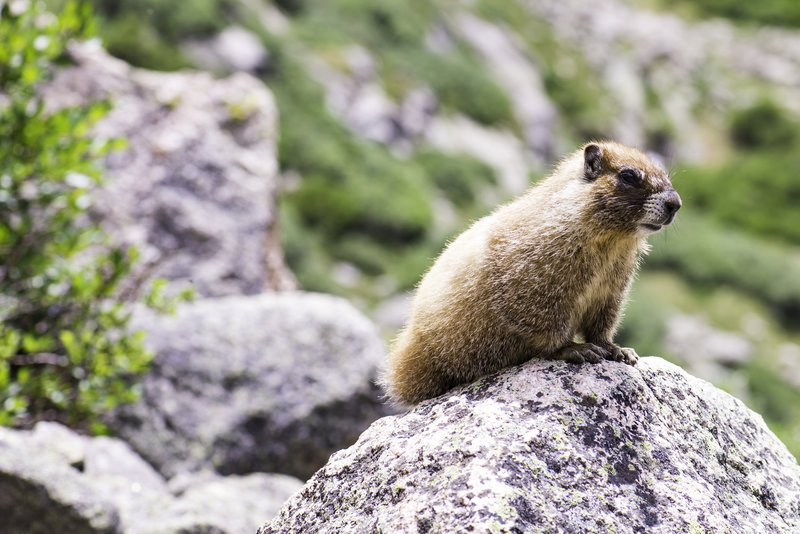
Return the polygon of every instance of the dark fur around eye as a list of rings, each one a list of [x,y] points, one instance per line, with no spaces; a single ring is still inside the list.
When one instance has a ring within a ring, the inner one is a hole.
[[[636,186],[640,185],[642,180],[641,175],[637,170],[631,169],[622,169],[618,174],[619,179],[623,182],[627,184],[632,186]]]

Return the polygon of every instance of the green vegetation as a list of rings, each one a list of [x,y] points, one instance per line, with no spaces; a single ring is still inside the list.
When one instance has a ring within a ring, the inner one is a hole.
[[[800,245],[800,210],[786,208],[800,201],[800,184],[796,174],[800,164],[800,152],[764,151],[739,155],[717,168],[707,169],[690,169],[676,177],[683,197],[699,208],[704,209],[716,219],[734,224],[751,232],[772,240],[780,238]]]
[[[674,177],[674,181],[684,197],[696,207],[705,210],[718,220],[730,223],[772,240],[781,239],[800,245],[800,211],[786,208],[800,202],[800,182],[797,178],[796,169],[800,168],[800,126],[787,111],[768,100],[763,100],[736,113],[731,118],[731,140],[739,148],[731,159],[715,168],[690,168]]]
[[[389,81],[401,77],[407,85],[429,85],[434,91],[441,105],[446,109],[463,113],[480,123],[492,126],[514,126],[514,120],[509,99],[484,70],[476,67],[476,60],[463,48],[440,54],[433,54],[423,48],[389,53],[386,59],[385,68]]]
[[[99,34],[108,50],[116,56],[137,65],[144,65],[157,70],[173,70],[190,66],[189,62],[174,44],[185,38],[209,36],[224,28],[229,22],[228,13],[232,12],[234,3],[230,0],[186,0],[178,3],[168,0],[88,0],[100,20]],[[64,5],[64,0],[46,0],[50,6]]]
[[[456,207],[469,208],[478,203],[482,188],[498,184],[492,169],[486,164],[466,155],[447,155],[431,150],[420,151],[414,159],[426,170],[428,177],[432,182]]]
[[[647,266],[674,269],[687,279],[703,288],[731,286],[759,297],[772,306],[776,313],[788,320],[796,321],[800,316],[800,261],[796,253],[777,243],[757,239],[733,226],[719,223],[683,208],[675,229],[669,229],[661,239],[650,239],[654,246],[647,260]]]
[[[450,59],[422,51],[423,30],[431,23],[426,3],[381,3],[345,2],[335,6],[329,3],[305,2],[294,8],[296,28],[291,39],[280,40],[264,35],[274,61],[266,80],[274,92],[281,111],[280,167],[297,172],[303,177],[296,189],[285,194],[281,202],[283,240],[288,262],[305,288],[363,297],[372,302],[383,293],[412,287],[455,229],[437,227],[433,215],[433,199],[438,193],[449,200],[464,216],[485,212],[479,198],[482,188],[495,183],[495,176],[489,167],[466,155],[448,155],[428,149],[402,160],[382,145],[355,138],[326,110],[322,89],[310,79],[292,51],[294,41],[303,36],[323,55],[357,38],[384,53],[383,71],[391,78],[405,80],[400,86],[411,88],[431,80],[440,99],[449,98],[442,104],[491,122],[509,121],[510,107],[504,94],[501,99],[479,97],[481,92],[501,91],[492,84],[462,83],[465,77],[471,80],[486,74],[476,74],[463,52],[454,52]],[[376,291],[373,283],[365,280],[356,287],[344,287],[330,275],[337,261],[356,265],[369,280],[392,281],[386,289]],[[491,101],[500,101],[500,111],[490,109]],[[382,26],[394,28],[387,33]]]
[[[303,42],[315,46],[341,45],[359,43],[371,50],[382,51],[393,48],[406,46],[415,47],[421,46],[429,27],[433,22],[437,12],[435,5],[430,0],[410,0],[403,2],[397,2],[393,0],[340,0],[333,2],[322,0],[306,0],[295,3],[287,12],[293,17],[293,23],[297,25],[294,31]]]
[[[789,112],[768,98],[764,98],[751,106],[740,110],[733,114],[731,121],[731,139],[739,147],[746,150],[758,149],[765,150],[785,150],[798,143],[798,123],[794,120]]]
[[[648,5],[656,5],[664,9],[673,10],[691,17],[721,17],[752,25],[766,25],[800,27],[800,4],[792,0],[764,0],[757,2],[742,2],[735,0],[679,0],[675,1],[657,0],[648,0],[641,3]]]
[[[588,139],[609,138],[609,124],[614,111],[607,101],[602,89],[606,84],[583,56],[567,42],[558,38],[548,23],[534,16],[517,0],[481,0],[475,5],[478,14],[495,23],[512,29],[527,45],[542,75],[545,90],[564,118],[562,125],[565,134],[573,138],[576,145]]]
[[[390,95],[400,99],[411,88],[425,86],[432,88],[442,106],[449,110],[463,113],[486,125],[513,125],[514,121],[509,98],[494,82],[467,48],[456,40],[451,49],[434,54],[425,43],[425,36],[433,29],[438,11],[434,3],[428,0],[397,2],[393,0],[348,0],[336,2],[310,1],[304,3],[303,8],[294,10],[293,33],[298,40],[322,54],[357,43],[378,56],[380,60],[380,74]]]
[[[336,253],[342,241],[350,241],[355,236],[362,236],[378,245],[375,258],[383,258],[393,249],[403,250],[425,238],[432,221],[429,186],[422,169],[417,166],[399,161],[380,145],[354,138],[325,110],[322,92],[287,54],[279,54],[271,84],[281,107],[282,113],[279,159],[282,167],[302,173],[303,178],[297,189],[286,194],[282,201],[283,223],[287,257],[300,280],[310,288],[338,292],[326,268],[333,259],[363,263]],[[385,271],[382,259],[369,270],[376,273]]]
[[[298,94],[284,93],[282,101],[294,112],[291,121],[285,121],[280,143],[281,164],[286,168],[300,172],[304,177],[298,189],[286,197],[295,206],[305,223],[333,237],[352,231],[358,231],[402,243],[420,237],[431,223],[431,213],[424,179],[413,166],[403,164],[389,155],[386,149],[376,144],[358,140],[346,134],[342,126],[327,114],[320,99],[298,101]]]
[[[68,39],[85,37],[92,29],[87,9],[70,2],[58,17],[41,17],[36,8],[16,13],[5,3],[0,10],[0,94],[0,198],[0,406],[0,424],[28,427],[40,419],[53,419],[96,431],[102,431],[101,414],[118,404],[135,400],[139,393],[131,379],[145,371],[152,356],[143,348],[141,335],[125,331],[129,315],[125,303],[140,293],[150,304],[167,303],[158,284],[145,293],[128,276],[136,257],[135,251],[109,245],[102,231],[87,220],[91,189],[102,182],[95,160],[119,143],[90,137],[89,128],[108,110],[108,103],[45,112],[36,88],[48,78]]]

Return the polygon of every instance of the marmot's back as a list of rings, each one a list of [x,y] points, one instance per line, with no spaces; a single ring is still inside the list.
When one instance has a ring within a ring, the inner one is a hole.
[[[447,247],[420,283],[413,303],[411,317],[393,345],[382,381],[390,397],[399,403],[414,404],[502,368],[520,363],[534,357],[596,362],[605,358],[635,364],[635,351],[616,346],[612,340],[619,314],[640,255],[646,251],[646,236],[671,223],[681,203],[664,170],[639,151],[614,143],[590,143],[563,161],[552,174],[522,196],[474,224]],[[575,343],[576,334],[582,336],[586,343]]]

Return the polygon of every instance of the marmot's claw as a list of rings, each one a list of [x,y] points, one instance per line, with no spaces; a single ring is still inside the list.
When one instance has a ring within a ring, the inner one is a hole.
[[[632,366],[637,364],[639,357],[633,348],[621,348],[620,351],[623,355],[624,359],[622,361],[627,364]]]
[[[552,355],[552,359],[567,361],[573,363],[598,363],[604,359],[609,359],[609,352],[600,346],[589,343],[577,343],[566,346]]]
[[[612,361],[621,362],[625,360],[625,356],[622,349],[618,346],[614,346],[609,352],[609,356],[607,359]]]

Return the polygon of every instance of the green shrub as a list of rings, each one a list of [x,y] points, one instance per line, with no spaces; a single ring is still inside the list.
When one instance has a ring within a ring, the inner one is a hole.
[[[751,232],[761,234],[770,238],[782,238],[800,245],[800,211],[795,207],[800,199],[800,182],[797,178],[797,170],[800,166],[800,152],[790,151],[784,152],[760,151],[737,155],[729,162],[715,169],[689,169],[675,176],[676,187],[686,201],[707,210],[714,218],[743,227]]]
[[[224,28],[228,22],[225,12],[231,9],[232,3],[228,0],[185,0],[181,2],[176,2],[169,0],[90,0],[99,16],[110,19],[132,14],[141,14],[141,21],[152,25],[167,41],[175,43],[186,37],[205,36],[210,35]]]
[[[331,267],[335,261],[346,261],[357,265],[368,275],[383,274],[389,267],[389,258],[394,250],[407,251],[425,240],[433,220],[428,183],[423,169],[413,161],[401,161],[379,144],[357,139],[326,111],[322,90],[280,46],[270,46],[274,58],[268,83],[274,92],[280,111],[279,163],[282,169],[298,171],[300,178],[297,188],[286,193],[281,200],[282,240],[288,262],[303,288],[338,293],[348,291],[339,287],[331,277]]]
[[[724,225],[690,211],[684,207],[678,217],[676,227],[669,229],[659,237],[665,242],[658,243],[656,237],[649,240],[655,245],[646,262],[647,267],[667,267],[675,270],[692,283],[712,287],[719,285],[728,285],[753,295],[765,301],[781,316],[788,321],[797,321],[800,317],[800,260],[791,250],[779,244],[760,240],[730,225]]]
[[[748,23],[800,27],[800,4],[792,0],[763,0],[756,2],[742,2],[738,0],[680,0],[667,2],[663,0],[661,2],[665,8],[678,10],[698,16],[711,17],[723,17]]]
[[[432,88],[441,104],[446,108],[460,112],[483,124],[490,125],[514,125],[514,118],[511,103],[507,95],[494,81],[479,62],[464,50],[458,50],[443,54],[433,54],[423,49],[418,50],[405,50],[386,56],[387,68],[399,70],[411,78],[419,80]]]
[[[104,22],[100,34],[109,53],[134,65],[157,70],[167,71],[190,67],[190,63],[177,48],[174,44],[169,43],[149,21],[145,19],[143,14],[138,12],[126,12]]]
[[[278,209],[281,240],[286,260],[297,279],[300,286],[306,290],[328,293],[339,294],[339,289],[331,277],[332,259],[325,246],[331,243],[323,235],[303,222],[292,204],[284,198],[280,201]]]
[[[186,38],[208,36],[222,30],[229,22],[228,13],[233,10],[234,4],[231,0],[190,0],[179,2],[168,0],[86,0],[94,7],[100,21],[99,34],[110,53],[135,65],[158,70],[173,70],[190,67],[190,63],[178,49],[178,44]],[[66,0],[47,0],[48,5],[56,8],[64,5]]]
[[[367,152],[360,154],[367,160],[373,157],[377,172],[370,172],[370,162],[366,161],[366,169],[355,166],[343,181],[332,179],[321,170],[316,173],[306,173],[298,190],[287,195],[287,201],[293,203],[304,221],[331,236],[341,235],[348,232],[360,232],[388,242],[408,242],[420,238],[432,221],[432,213],[419,169],[412,165],[405,167],[402,163],[385,161]],[[338,169],[334,169],[334,176]]]
[[[425,45],[425,37],[432,27],[438,8],[429,0],[415,0],[407,2],[398,2],[394,0],[345,0],[338,2],[308,1],[294,21],[296,35],[305,43],[318,48],[347,45],[357,43],[365,47],[381,59],[382,77],[388,84],[387,91],[397,98],[411,86],[429,85],[446,108],[462,112],[485,125],[513,124],[513,115],[509,98],[464,47],[442,55],[432,53]],[[402,85],[399,95],[392,85]]]
[[[138,392],[131,379],[145,371],[152,356],[143,348],[141,335],[125,331],[129,316],[123,295],[141,293],[128,277],[136,251],[109,246],[102,231],[88,222],[89,190],[102,182],[95,160],[118,143],[90,137],[89,128],[109,107],[104,103],[45,113],[36,89],[48,77],[56,60],[60,60],[66,40],[87,36],[90,24],[88,9],[69,2],[59,17],[45,17],[34,8],[17,14],[5,3],[0,10],[0,114],[0,330],[0,424],[28,427],[40,419],[53,419],[97,431],[102,430],[100,415],[117,404],[136,400]],[[153,304],[164,299],[159,284],[145,296]]]
[[[293,22],[297,33],[303,41],[314,45],[359,43],[373,51],[380,51],[397,47],[422,47],[424,38],[430,27],[436,12],[434,4],[428,0],[408,0],[401,2],[394,0],[340,0],[333,2],[326,0],[305,0],[301,9],[292,11],[296,16]]]
[[[279,160],[282,168],[295,170],[303,175],[298,190],[287,194],[286,201],[304,221],[332,238],[350,232],[362,233],[389,242],[407,242],[420,238],[433,219],[425,177],[419,166],[398,160],[383,146],[356,138],[328,114],[324,106],[322,92],[290,58],[280,54],[279,66],[271,83],[281,110],[281,136],[279,142]]]
[[[416,154],[415,159],[424,169],[429,180],[454,204],[459,207],[467,207],[473,205],[478,199],[482,188],[491,185],[496,185],[497,181],[493,169],[483,162],[465,154],[453,155],[427,150]]]
[[[731,121],[731,138],[737,146],[748,149],[785,149],[795,144],[797,140],[798,124],[792,119],[787,111],[768,99],[764,99],[750,107],[740,110],[733,114]]]
[[[273,3],[281,10],[289,14],[295,15],[303,11],[306,7],[306,0],[273,0]]]
[[[800,391],[787,383],[773,370],[758,363],[751,363],[747,369],[748,385],[753,398],[752,404],[757,405],[751,407],[766,418],[777,423],[793,423],[800,420]]]

